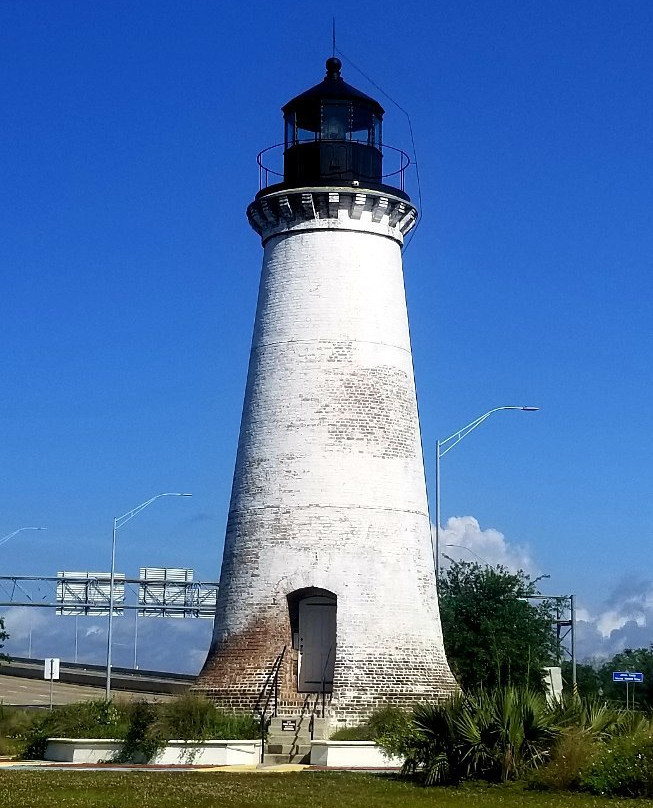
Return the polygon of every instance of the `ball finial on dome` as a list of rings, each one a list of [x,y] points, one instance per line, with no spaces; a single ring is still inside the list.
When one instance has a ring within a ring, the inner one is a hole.
[[[336,57],[330,57],[326,62],[327,78],[335,79],[340,78],[340,72],[342,65],[341,60]]]

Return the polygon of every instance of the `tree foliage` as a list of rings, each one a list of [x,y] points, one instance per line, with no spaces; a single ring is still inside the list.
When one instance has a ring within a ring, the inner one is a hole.
[[[509,685],[543,690],[542,668],[551,664],[555,656],[555,643],[553,629],[553,604],[549,601],[527,599],[538,594],[537,581],[522,571],[512,573],[502,566],[492,567],[456,560],[441,575],[439,583],[440,611],[446,652],[455,676],[463,689],[505,687]]]
[[[601,680],[597,668],[588,663],[577,663],[577,669],[576,673],[578,694],[583,697],[590,698],[597,698],[599,695],[599,690],[601,686]],[[572,682],[573,678],[571,661],[565,659],[561,664],[563,683],[563,689],[566,694],[572,694]]]
[[[620,671],[641,672],[645,675],[643,684],[629,685],[630,697],[634,699],[636,705],[651,710],[653,706],[653,644],[646,648],[626,649],[619,653],[599,667],[598,674],[604,697],[612,701],[625,703],[626,693],[626,685],[622,683],[613,683],[612,678],[612,671]]]
[[[634,699],[635,707],[649,711],[653,711],[653,643],[647,648],[625,649],[601,664],[579,663],[577,667],[577,678],[579,694],[590,697],[597,697],[617,705],[625,706],[626,694],[626,684],[612,682],[612,672],[617,671],[641,672],[645,675],[643,684],[629,684],[629,697]],[[564,662],[562,666],[563,678],[567,692],[571,690],[571,662]]]
[[[4,618],[0,616],[0,649],[4,646],[4,642],[9,638],[9,633],[5,631]],[[0,661],[9,661],[10,658],[7,655],[0,652]]]

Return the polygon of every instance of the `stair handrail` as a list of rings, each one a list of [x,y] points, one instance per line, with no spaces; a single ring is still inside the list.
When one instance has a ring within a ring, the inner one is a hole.
[[[261,743],[261,763],[264,763],[265,747],[265,740],[266,732],[272,717],[276,717],[278,708],[278,678],[281,665],[288,645],[284,645],[281,651],[277,656],[274,661],[263,686],[260,692],[253,713],[258,714],[260,721]],[[274,697],[274,706],[272,716],[268,719],[267,713],[272,697]],[[261,704],[265,698],[265,702],[261,708]]]
[[[331,654],[334,649],[333,644],[330,645],[327,656],[323,667],[322,674],[321,683],[322,687],[321,691],[322,701],[321,717],[324,718],[325,716],[325,678],[326,670],[328,666]]]
[[[266,715],[272,696],[274,696],[274,710],[273,714],[276,718],[278,703],[278,678],[281,665],[288,645],[284,645],[281,651],[274,660],[272,666],[269,671],[264,684],[259,694],[254,710],[255,713],[262,717]],[[261,709],[261,704],[265,698],[265,703]]]

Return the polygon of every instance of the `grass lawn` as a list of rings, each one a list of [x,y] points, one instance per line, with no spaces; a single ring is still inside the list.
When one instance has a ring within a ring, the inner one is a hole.
[[[651,808],[651,801],[609,799],[576,794],[560,795],[525,791],[519,787],[483,786],[426,789],[391,777],[367,774],[310,772],[269,774],[264,773],[242,774],[189,772],[169,773],[146,772],[50,771],[0,771],[0,805],[22,808],[86,808],[97,805],[106,808],[218,808],[376,808],[422,808],[430,805],[442,808],[583,808]]]

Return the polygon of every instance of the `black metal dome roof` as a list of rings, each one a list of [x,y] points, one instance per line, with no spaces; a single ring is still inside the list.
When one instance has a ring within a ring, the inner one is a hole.
[[[282,109],[284,115],[293,112],[304,112],[314,105],[319,105],[322,100],[349,101],[356,105],[366,107],[381,117],[384,113],[383,107],[374,99],[345,82],[340,75],[341,61],[335,57],[330,57],[326,63],[327,73],[322,82],[298,95],[288,102]]]

